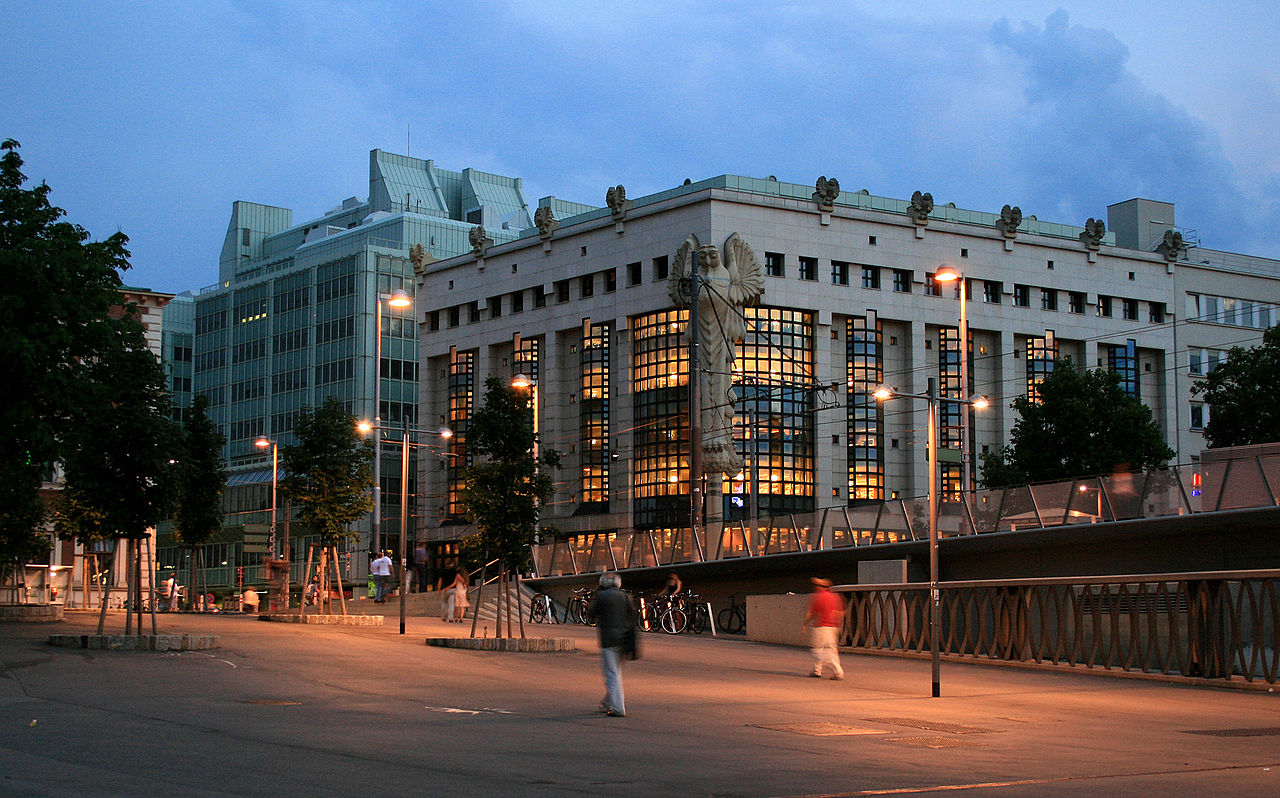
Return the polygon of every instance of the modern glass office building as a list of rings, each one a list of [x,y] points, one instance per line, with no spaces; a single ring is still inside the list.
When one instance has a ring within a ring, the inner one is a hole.
[[[234,203],[220,259],[218,283],[198,292],[193,301],[190,390],[209,397],[211,415],[227,437],[225,455],[230,471],[226,496],[227,526],[204,554],[210,585],[260,584],[261,546],[244,546],[245,529],[256,531],[271,520],[271,452],[254,445],[261,435],[281,446],[293,443],[292,431],[299,412],[335,395],[355,417],[416,425],[418,383],[416,311],[389,307],[384,298],[398,288],[414,294],[415,283],[409,248],[421,243],[431,261],[472,250],[472,232],[483,226],[485,239],[496,244],[512,241],[532,223],[520,180],[466,169],[460,172],[441,169],[432,162],[375,150],[370,153],[368,199],[348,198],[320,217],[296,224],[289,209],[242,201]],[[383,449],[388,465],[381,469],[383,502],[393,506],[382,529],[384,547],[394,546],[398,536],[399,454]],[[366,521],[361,544],[347,552],[347,578],[363,579],[367,571],[370,528]],[[296,565],[305,558],[305,530],[297,529],[290,548]],[[183,553],[161,547],[161,564],[177,565]],[[375,380],[380,380],[380,409],[374,409]],[[178,363],[173,366],[175,389],[182,377]],[[281,508],[280,535],[284,534],[284,512]]]

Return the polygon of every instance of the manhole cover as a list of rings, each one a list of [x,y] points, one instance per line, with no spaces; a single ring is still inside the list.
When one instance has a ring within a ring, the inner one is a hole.
[[[255,705],[286,706],[301,705],[302,702],[272,699],[252,699],[248,700],[241,700],[240,703]]]
[[[936,749],[985,746],[985,743],[980,743],[975,741],[963,740],[950,737],[899,737],[887,739],[889,741],[915,747]]]
[[[827,722],[813,722],[809,723],[759,724],[749,724],[758,728],[802,734],[812,736],[846,736],[853,735],[886,734],[885,730],[849,726]]]
[[[1265,727],[1261,728],[1249,728],[1233,729],[1211,730],[1189,730],[1185,733],[1201,735],[1224,737],[1249,737],[1272,736],[1280,736],[1280,727]]]
[[[862,718],[865,722],[905,726],[930,731],[948,732],[954,734],[979,734],[992,733],[994,730],[940,722],[928,721],[911,718]]]

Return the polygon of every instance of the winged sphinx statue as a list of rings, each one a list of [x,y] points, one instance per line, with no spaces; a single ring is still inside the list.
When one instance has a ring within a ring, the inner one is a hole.
[[[732,233],[724,243],[723,250],[713,244],[703,244],[691,234],[678,250],[668,278],[668,293],[677,306],[685,307],[690,303],[688,281],[697,267],[703,287],[698,297],[698,325],[701,383],[702,461],[704,474],[737,474],[744,466],[733,442],[734,396],[732,385],[732,363],[735,344],[743,340],[746,331],[742,311],[743,307],[757,304],[765,291],[764,270],[755,252],[738,233]]]

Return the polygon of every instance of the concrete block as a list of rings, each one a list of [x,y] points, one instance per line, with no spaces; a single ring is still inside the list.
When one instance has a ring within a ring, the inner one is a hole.
[[[810,597],[808,594],[784,594],[780,595],[747,595],[747,639],[752,641],[800,646],[807,646],[807,634],[801,632],[800,628],[806,614]]]

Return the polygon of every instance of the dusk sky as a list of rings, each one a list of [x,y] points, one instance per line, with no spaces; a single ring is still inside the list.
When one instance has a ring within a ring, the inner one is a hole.
[[[996,212],[1007,202],[1040,219],[1079,225],[1088,217],[1106,217],[1106,205],[1138,196],[1176,203],[1177,224],[1205,247],[1280,258],[1280,150],[1274,142],[1280,107],[1280,19],[1273,2],[1037,2],[910,0],[906,3],[556,2],[32,2],[9,0],[0,7],[0,138],[18,139],[29,179],[50,183],[53,201],[99,240],[120,229],[131,238],[132,263],[125,283],[175,293],[216,283],[219,253],[233,200],[245,200],[293,208],[295,223],[309,220],[349,197],[368,194],[368,152],[375,148],[431,159],[445,169],[473,168],[522,178],[530,205],[546,194],[602,206],[606,187],[622,183],[632,198],[726,172],[810,184],[820,175],[837,177],[843,189],[899,198],[929,190],[938,204]]]

